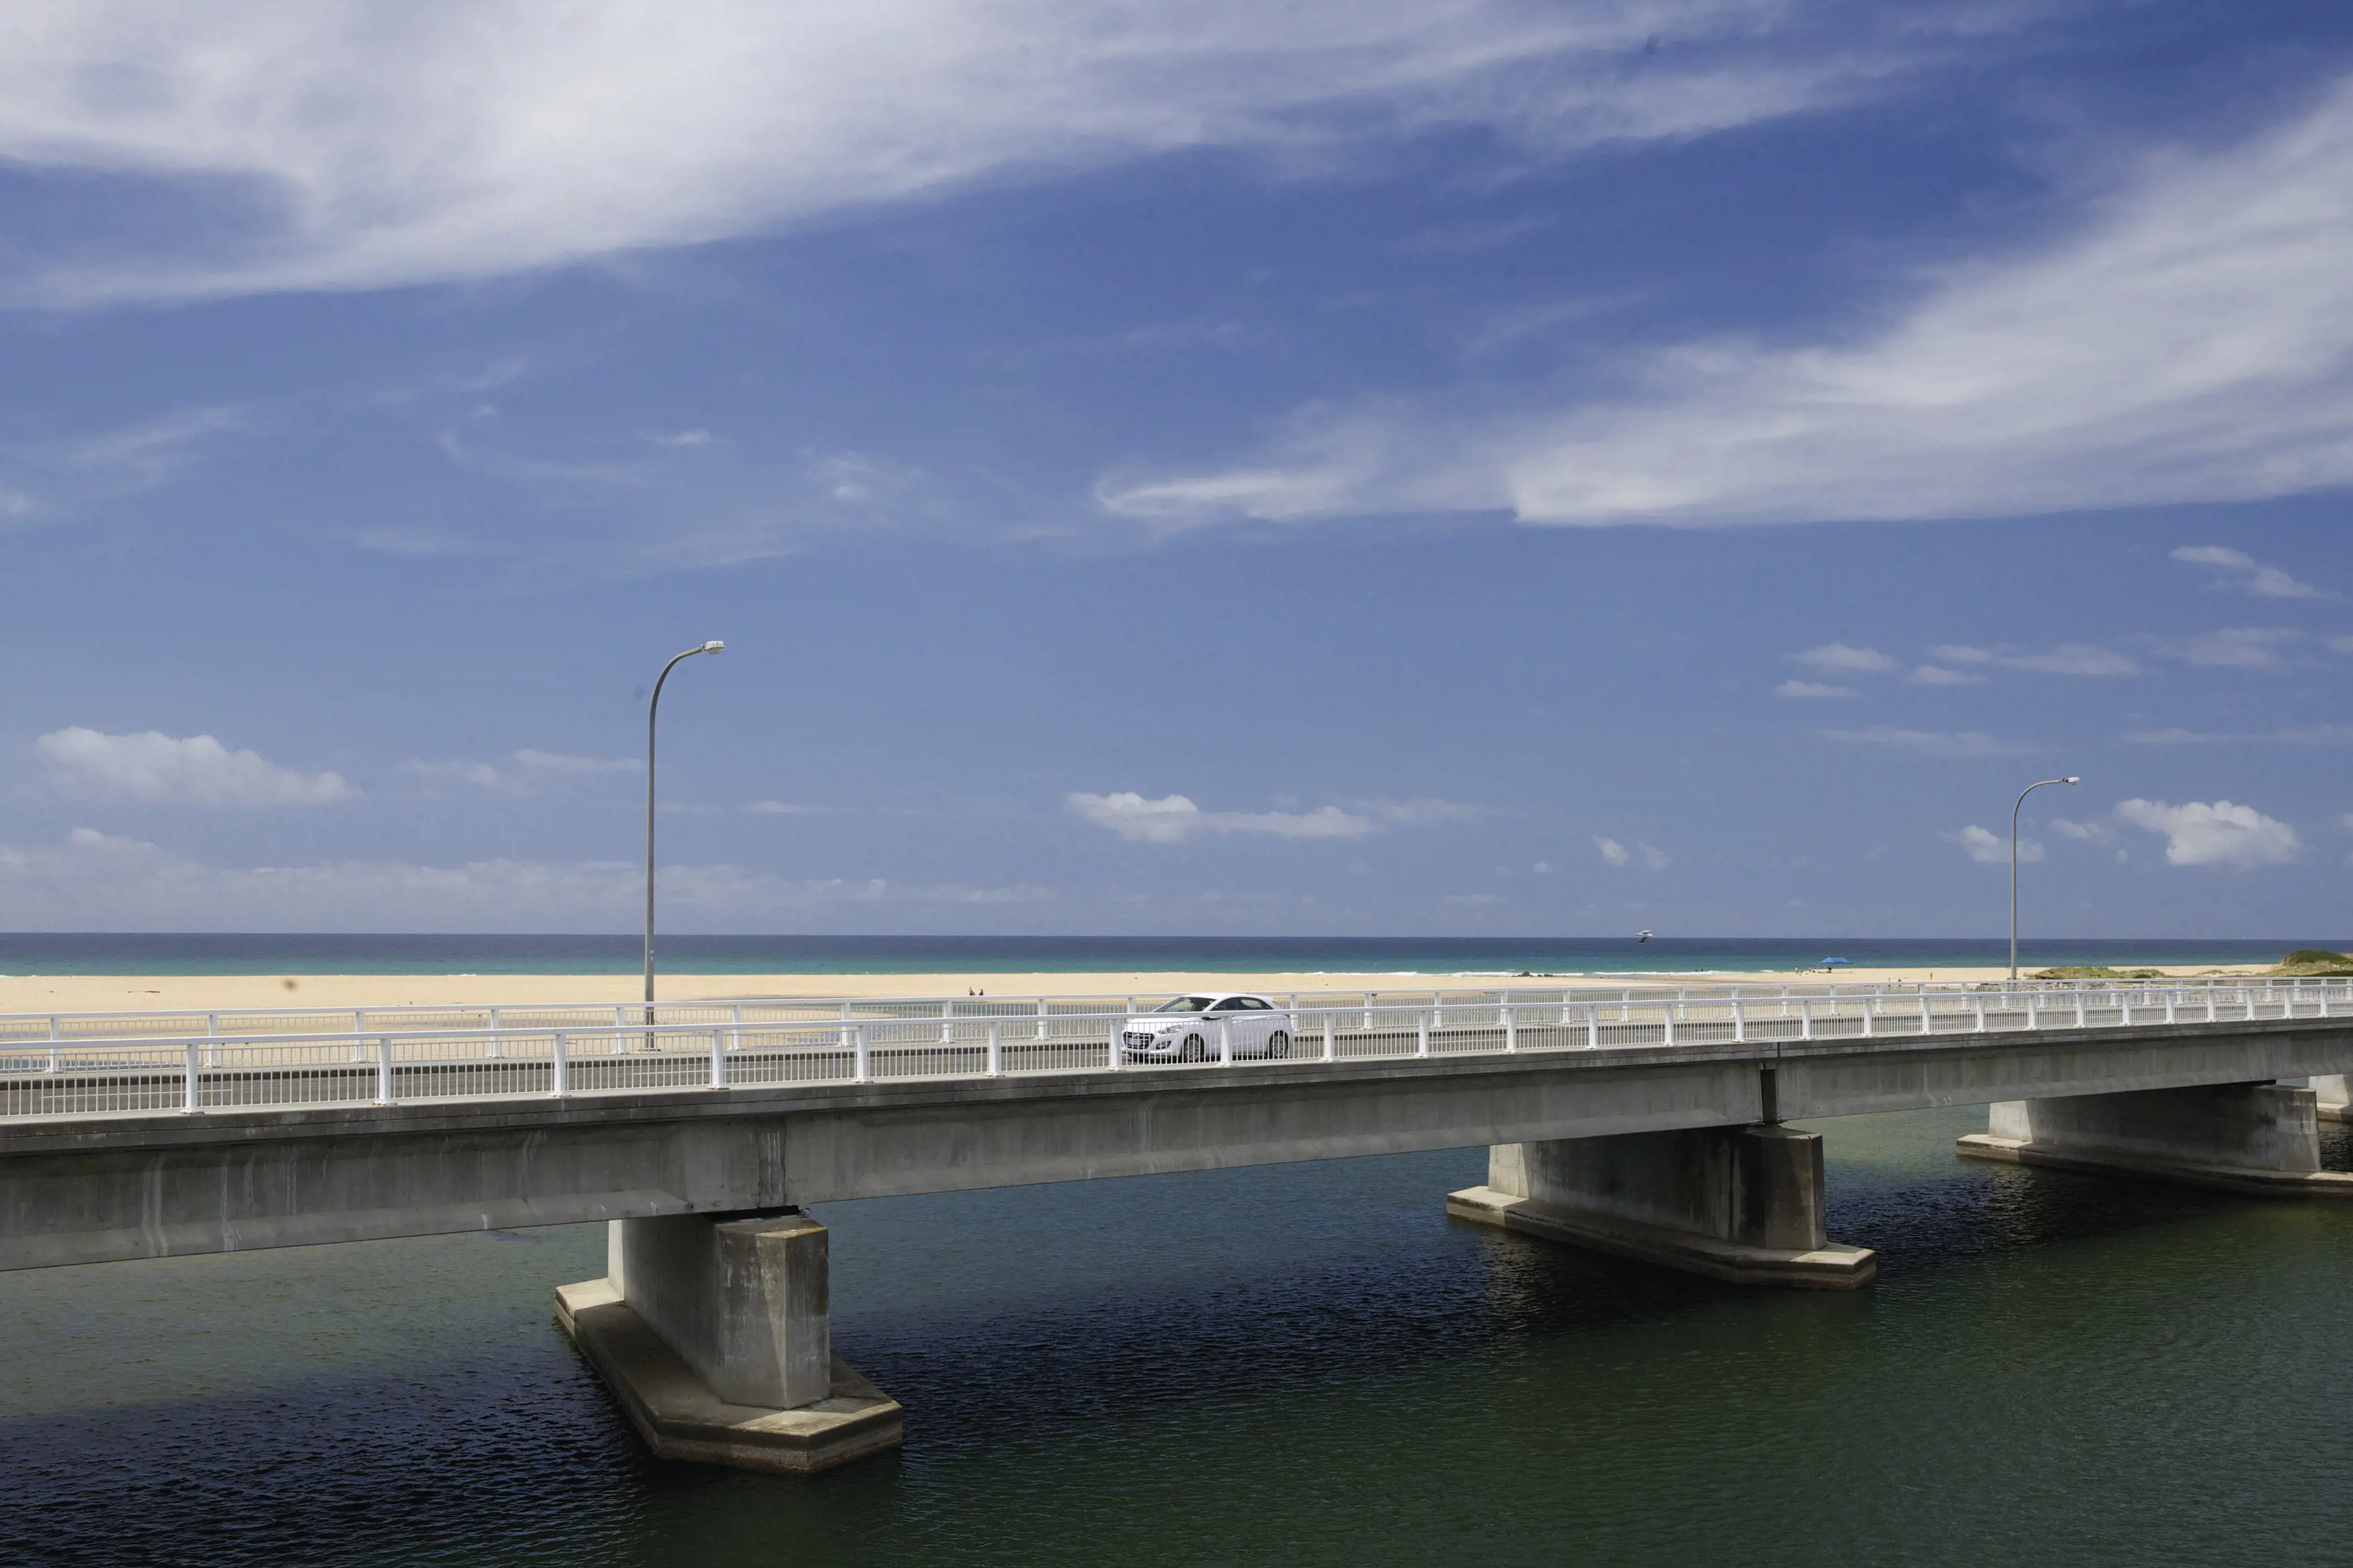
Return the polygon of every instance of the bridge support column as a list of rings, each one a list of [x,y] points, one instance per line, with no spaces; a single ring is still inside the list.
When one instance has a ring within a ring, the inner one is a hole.
[[[1957,1152],[1967,1156],[2063,1168],[2142,1174],[2269,1195],[2353,1196],[2353,1175],[2319,1170],[2316,1090],[2263,1083],[2242,1083],[1996,1103],[1990,1107],[1989,1132],[1959,1138]]]
[[[696,1215],[610,1221],[607,1278],[558,1288],[558,1320],[607,1384],[648,1446],[663,1458],[792,1473],[815,1472],[901,1444],[902,1408],[830,1353],[827,1228],[797,1209],[751,1215]]]
[[[1873,1251],[1828,1243],[1824,1230],[1821,1139],[1773,1123],[1493,1146],[1488,1184],[1449,1194],[1449,1215],[1739,1283],[1853,1289],[1872,1282],[1877,1268]]]
[[[2353,1122],[2353,1091],[2348,1091],[2348,1075],[2313,1076],[2308,1082],[2317,1098],[2316,1115],[2321,1121]]]

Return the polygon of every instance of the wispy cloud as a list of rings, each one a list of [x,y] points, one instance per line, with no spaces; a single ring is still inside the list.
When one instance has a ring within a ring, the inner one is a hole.
[[[1877,649],[1855,647],[1834,641],[1795,654],[1792,658],[1819,670],[1844,672],[1885,672],[1896,668],[1896,661]]]
[[[1672,858],[1665,852],[1645,842],[1639,842],[1631,848],[1612,837],[1597,836],[1593,841],[1603,863],[1615,867],[1628,866],[1639,858],[1645,868],[1653,871],[1663,870]]]
[[[2281,666],[2280,650],[2301,640],[2304,634],[2293,628],[2239,627],[2217,630],[2176,642],[2158,642],[2159,651],[2192,665],[2214,668],[2269,669]]]
[[[2115,811],[2118,819],[2167,838],[2166,860],[2177,866],[2208,866],[2246,869],[2288,863],[2301,853],[2301,842],[2294,827],[2253,809],[2224,800],[2174,805],[2137,798],[2119,803]]]
[[[1977,665],[2029,672],[2085,677],[2131,676],[2139,673],[2139,666],[2127,656],[2094,645],[2071,642],[2041,651],[2017,649],[2010,647],[1981,647],[1961,645],[1942,645],[1931,649],[1932,657],[1947,664]]]
[[[1855,689],[1816,682],[1790,679],[1782,682],[1773,689],[1775,696],[1786,699],[1851,699],[1859,695]]]
[[[2261,563],[2244,552],[2228,546],[2181,546],[2169,552],[2173,560],[2214,570],[2217,586],[2229,586],[2259,597],[2313,598],[2335,596],[2298,580],[2281,569]]]
[[[2026,749],[2016,744],[2002,742],[1978,731],[1952,733],[1880,726],[1855,730],[1824,730],[1818,732],[1825,738],[1842,742],[1912,752],[1929,756],[1953,758],[1980,757],[2015,752]]]
[[[112,735],[79,726],[40,735],[35,745],[49,770],[49,786],[58,794],[73,798],[213,807],[279,807],[325,805],[351,798],[354,792],[343,777],[332,771],[308,774],[276,764],[251,750],[231,751],[209,733],[178,739],[155,731]]]
[[[2344,82],[2279,125],[2219,153],[2154,153],[2056,242],[1924,275],[1912,303],[1886,321],[1790,347],[1725,338],[1657,349],[1624,367],[1629,394],[1531,413],[1520,400],[1380,403],[1302,411],[1268,451],[1210,473],[1107,479],[1097,493],[1105,508],[1169,529],[1235,515],[1263,519],[1495,510],[1534,523],[1734,522],[2010,515],[2287,495],[2353,483],[2353,83]]]
[[[1932,664],[1924,664],[1915,668],[1906,679],[1912,684],[1936,686],[1963,686],[1987,684],[1987,678],[1983,675],[1956,670]]]
[[[289,866],[218,867],[149,842],[84,827],[50,845],[0,845],[0,896],[22,930],[544,931],[626,928],[642,910],[643,867],[634,862],[486,860],[443,866],[403,862],[332,861]],[[935,929],[944,912],[960,908],[1052,903],[1059,896],[1051,888],[845,879],[792,879],[726,864],[663,866],[660,875],[667,916],[672,923],[734,931],[847,910],[868,929],[901,910],[921,929]]]
[[[48,299],[181,296],[269,289],[373,287],[533,269],[638,247],[709,242],[987,179],[1022,178],[1194,147],[1234,147],[1305,162],[1316,150],[1474,124],[1539,155],[1607,142],[1688,136],[1885,91],[1909,70],[1978,50],[2013,17],[1975,4],[1922,4],[1898,17],[1859,4],[1793,8],[1767,0],[1597,0],[1557,7],[1496,0],[1367,0],[1335,8],[1194,0],[1141,8],[1102,0],[1039,0],[980,8],[932,0],[860,6],[728,6],[657,13],[627,4],[290,8],[248,0],[157,11],[122,0],[21,0],[0,42],[0,156],[22,166],[187,183],[244,198],[218,202],[202,249],[32,254],[23,286]]]

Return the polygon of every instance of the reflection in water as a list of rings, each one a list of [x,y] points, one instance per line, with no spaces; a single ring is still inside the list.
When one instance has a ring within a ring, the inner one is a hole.
[[[45,1563],[605,1564],[1136,1563],[1418,1563],[1470,1554],[1496,1563],[2255,1563],[2333,1557],[2352,1459],[2334,1436],[2333,1366],[2353,1272],[2353,1212],[1956,1160],[1951,1137],[1982,1126],[1981,1111],[1829,1122],[1835,1237],[1882,1249],[1881,1285],[1860,1293],[1749,1292],[1445,1220],[1441,1194],[1482,1174],[1477,1152],[832,1206],[838,1343],[911,1409],[906,1453],[800,1483],[649,1461],[548,1321],[551,1287],[602,1268],[600,1229],[453,1237],[0,1277],[12,1354],[0,1374],[0,1561]]]

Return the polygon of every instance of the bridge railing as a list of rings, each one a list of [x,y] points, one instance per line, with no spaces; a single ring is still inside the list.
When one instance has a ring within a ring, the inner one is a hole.
[[[779,1020],[727,1013],[704,1021],[448,1028],[101,1038],[0,1046],[0,1124],[82,1117],[403,1103],[492,1101],[635,1093],[1103,1072],[1180,1072],[1213,1066],[1286,1066],[1909,1036],[1989,1037],[2025,1030],[2094,1029],[2289,1018],[2353,1017],[2353,984],[2309,981],[2293,984],[2076,986],[1710,996],[1442,1000],[1419,1005],[1358,994],[1342,1005],[1302,1006],[1271,1019],[1280,1035],[1246,1034],[1248,1015],[1190,1015],[1166,1056],[1129,1009],[1070,1012],[1034,1009],[984,1017],[923,1016]]]
[[[941,1026],[943,1040],[978,1041],[993,1021],[1013,1026],[1041,1019],[1049,1031],[1114,1012],[1145,1012],[1178,994],[1136,992],[1097,994],[1012,994],[1001,996],[751,997],[671,1002],[421,1005],[343,1008],[305,1007],[0,1014],[0,1047],[105,1039],[350,1036],[610,1028],[930,1021]],[[1358,1007],[1385,1016],[1435,1006],[1742,1001],[1937,995],[2011,990],[2005,983],[1865,983],[1828,981],[1764,984],[1675,983],[1263,992],[1294,1011]],[[2161,984],[2176,990],[2295,990],[2348,983],[2273,977],[2169,978]],[[2114,991],[2114,981],[2033,982],[2016,988],[2040,994]]]

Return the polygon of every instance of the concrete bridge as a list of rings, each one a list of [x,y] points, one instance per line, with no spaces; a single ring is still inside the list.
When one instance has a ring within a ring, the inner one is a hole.
[[[760,1017],[761,1003],[702,1005],[711,1016],[446,1028],[267,1029],[170,1037],[84,1030],[0,1047],[0,1268],[598,1220],[612,1222],[607,1278],[561,1289],[558,1313],[650,1444],[666,1455],[777,1469],[818,1469],[898,1441],[899,1408],[829,1352],[825,1229],[800,1211],[833,1200],[1488,1145],[1488,1182],[1448,1197],[1452,1215],[1738,1281],[1847,1289],[1869,1283],[1876,1260],[1825,1235],[1820,1139],[1784,1125],[1803,1119],[1984,1103],[1990,1123],[1961,1152],[2297,1195],[2353,1195],[2353,1177],[2319,1171],[2316,1119],[2342,1112],[2353,1055],[2353,987],[2339,984],[2017,990],[1800,988],[1640,996],[1612,989],[1300,999],[1283,1056],[1239,1060],[1223,1038],[1198,1063],[1138,1065],[1117,1044],[1125,1005],[1023,998],[976,1017],[949,1002],[825,1005],[823,1019]]]

